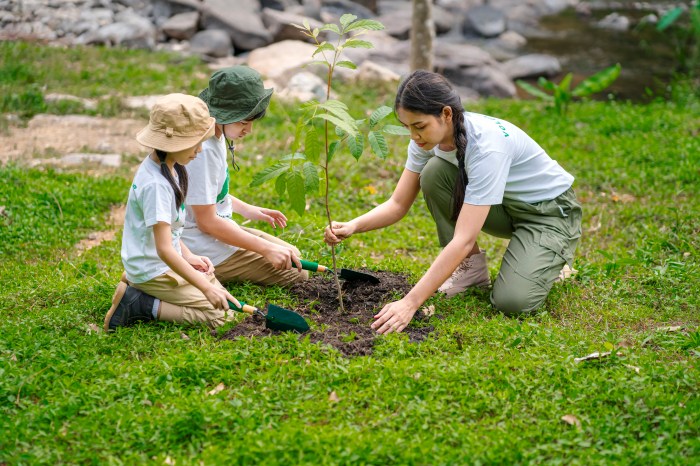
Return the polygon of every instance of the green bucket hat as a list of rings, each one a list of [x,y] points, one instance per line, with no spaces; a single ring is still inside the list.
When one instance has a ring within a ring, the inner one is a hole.
[[[215,118],[218,124],[227,124],[245,120],[253,117],[266,109],[270,101],[273,89],[265,89],[260,74],[248,66],[234,66],[219,70],[211,76],[208,88],[202,91],[199,96],[208,106],[210,115]]]

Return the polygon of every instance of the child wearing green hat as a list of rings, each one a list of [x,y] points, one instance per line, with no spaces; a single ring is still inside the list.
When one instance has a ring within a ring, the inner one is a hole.
[[[221,325],[228,319],[229,301],[241,305],[215,278],[211,261],[205,256],[192,253],[180,240],[185,218],[184,200],[188,192],[188,179],[185,165],[196,159],[202,147],[202,142],[213,134],[215,121],[209,114],[206,104],[199,98],[182,94],[169,94],[157,100],[150,114],[149,124],[136,135],[137,141],[152,150],[138,168],[129,193],[126,210],[121,255],[125,271],[112,299],[112,305],[104,318],[104,330],[109,331],[138,322],[156,320],[191,323],[204,322],[213,327]]]
[[[198,95],[208,106],[210,114],[216,121],[214,135],[203,143],[202,154],[187,166],[190,185],[186,200],[187,218],[182,238],[189,249],[195,253],[209,257],[214,265],[217,278],[222,282],[247,281],[265,285],[288,285],[307,278],[309,274],[301,269],[298,249],[274,236],[258,230],[239,226],[232,218],[233,212],[247,219],[268,222],[273,228],[286,227],[287,219],[282,212],[249,204],[229,194],[230,181],[227,160],[227,149],[231,152],[233,169],[238,171],[233,140],[251,133],[254,122],[265,115],[273,89],[265,89],[260,75],[254,70],[246,66],[233,66],[215,72],[210,78],[208,87]]]

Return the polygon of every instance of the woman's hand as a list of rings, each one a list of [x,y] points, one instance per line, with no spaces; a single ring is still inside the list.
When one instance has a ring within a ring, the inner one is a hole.
[[[396,332],[401,332],[409,323],[418,308],[410,304],[404,298],[398,301],[392,302],[384,306],[380,312],[373,317],[377,320],[370,327],[375,330],[380,334]]]
[[[188,263],[194,268],[199,271],[208,274],[214,273],[214,267],[212,263],[208,257],[203,256],[199,256],[192,254],[187,256],[183,256]]]
[[[235,298],[226,290],[215,285],[210,285],[203,293],[207,299],[215,308],[220,309],[226,310],[230,308],[228,302],[230,301],[240,308],[241,306],[239,301]]]
[[[324,234],[324,240],[327,244],[331,245],[335,245],[346,239],[352,235],[356,231],[354,225],[350,222],[342,223],[344,222],[336,222],[332,222],[332,227],[326,227]]]
[[[286,217],[281,211],[270,209],[249,205],[248,205],[241,215],[250,220],[254,220],[263,221],[269,224],[274,228],[278,226],[285,229],[288,221]]]

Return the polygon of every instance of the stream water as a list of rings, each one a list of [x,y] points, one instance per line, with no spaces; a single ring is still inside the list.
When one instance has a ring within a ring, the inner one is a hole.
[[[602,99],[612,93],[617,99],[639,101],[648,100],[652,95],[665,95],[665,88],[672,79],[676,64],[674,38],[671,34],[658,32],[654,25],[640,24],[639,20],[653,11],[638,9],[629,1],[630,9],[618,8],[613,9],[599,8],[593,10],[590,16],[580,16],[572,8],[557,15],[541,18],[540,31],[528,37],[527,52],[532,53],[545,53],[558,57],[562,66],[562,74],[551,79],[557,83],[568,71],[574,74],[574,85],[583,79],[609,66],[619,63],[623,66],[619,78],[604,92],[592,97]],[[631,19],[632,26],[625,32],[598,27],[596,22],[614,11]]]

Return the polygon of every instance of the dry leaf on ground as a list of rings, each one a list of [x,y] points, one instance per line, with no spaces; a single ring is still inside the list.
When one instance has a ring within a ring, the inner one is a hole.
[[[88,323],[88,332],[91,333],[97,333],[102,332],[102,329],[95,324],[94,323],[90,323],[89,325]]]
[[[332,391],[329,395],[329,397],[328,398],[330,402],[338,402],[339,400],[339,398],[335,391]]]
[[[579,428],[581,427],[581,423],[577,418],[576,416],[569,414],[568,414],[561,417],[561,420],[565,422],[570,425],[575,426]]]
[[[431,304],[431,305],[424,307],[421,310],[424,316],[429,317],[435,314],[435,306]]]
[[[636,366],[625,364],[625,368],[626,367],[634,371],[638,374],[640,373],[640,368]]]
[[[575,363],[591,360],[602,359],[606,357],[610,356],[611,352],[609,350],[608,352],[598,353],[600,352],[595,352],[585,356],[578,358],[574,358],[574,362],[577,362]],[[617,352],[616,355],[618,356],[622,356],[622,352]]]
[[[208,392],[206,393],[209,395],[215,395],[225,389],[225,387],[224,383],[219,383],[215,388]]]

